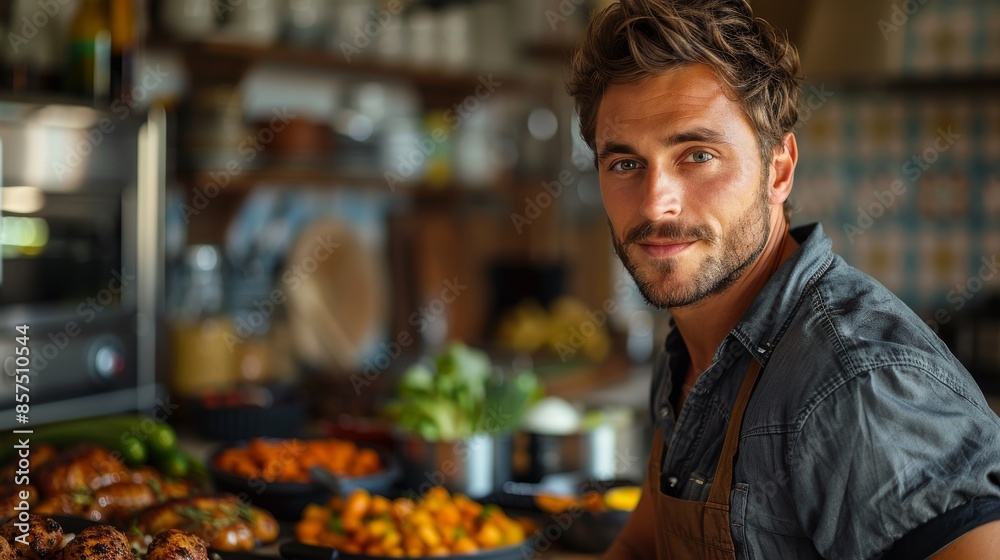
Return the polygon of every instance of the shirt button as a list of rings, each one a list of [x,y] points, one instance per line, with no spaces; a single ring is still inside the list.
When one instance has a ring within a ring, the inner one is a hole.
[[[668,478],[668,483],[671,488],[677,487],[678,479],[679,478],[672,476]]]
[[[661,418],[665,419],[669,418],[670,414],[670,409],[667,407],[662,407],[660,411]]]

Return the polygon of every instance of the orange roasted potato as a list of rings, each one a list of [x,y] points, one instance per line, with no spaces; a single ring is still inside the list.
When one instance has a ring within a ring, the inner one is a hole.
[[[346,553],[394,557],[417,557],[469,553],[519,544],[537,529],[529,522],[511,519],[499,507],[482,505],[460,494],[452,495],[443,487],[434,487],[418,500],[399,498],[392,501],[380,496],[370,496],[365,490],[356,490],[345,499],[335,498],[325,505],[310,505],[303,510],[302,517],[295,527],[295,537],[302,543],[335,548]]]

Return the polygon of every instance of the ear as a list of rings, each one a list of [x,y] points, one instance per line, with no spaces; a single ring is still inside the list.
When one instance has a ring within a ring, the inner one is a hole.
[[[797,145],[795,137],[791,131],[784,135],[781,144],[775,150],[770,163],[770,176],[768,188],[768,195],[769,203],[779,205],[783,204],[790,194],[793,185],[794,171],[797,160]]]

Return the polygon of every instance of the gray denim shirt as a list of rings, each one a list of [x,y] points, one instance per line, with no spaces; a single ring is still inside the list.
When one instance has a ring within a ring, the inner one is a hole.
[[[831,252],[831,241],[817,224],[791,230],[800,246],[767,283],[744,316],[717,349],[712,366],[701,375],[677,418],[673,388],[682,379],[689,360],[678,330],[669,334],[650,402],[666,445],[660,490],[681,499],[706,500],[736,396],[752,355],[765,368],[748,406],[741,432],[731,497],[731,526],[738,559],[764,560],[925,558],[970,528],[1000,517],[1000,423],[972,378],[937,336],[907,307],[878,282],[850,266]]]

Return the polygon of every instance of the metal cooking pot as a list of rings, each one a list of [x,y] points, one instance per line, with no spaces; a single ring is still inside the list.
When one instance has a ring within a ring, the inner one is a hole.
[[[494,436],[487,434],[479,434],[466,439],[454,441],[430,442],[416,436],[397,434],[395,438],[397,455],[403,467],[403,480],[408,490],[421,494],[434,486],[443,486],[452,492],[462,493],[474,499],[485,497],[499,489],[501,484],[511,478],[512,439],[508,436]]]
[[[539,482],[547,475],[573,473],[586,479],[601,480],[621,479],[642,480],[649,448],[650,430],[647,426],[635,425],[619,427],[606,423],[592,429],[565,435],[552,435],[528,432],[518,433],[514,447],[514,475],[517,480],[527,482]]]

